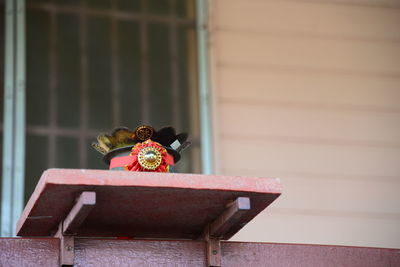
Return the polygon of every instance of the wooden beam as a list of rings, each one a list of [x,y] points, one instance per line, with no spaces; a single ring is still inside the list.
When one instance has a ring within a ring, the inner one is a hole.
[[[241,217],[250,210],[250,199],[247,197],[238,197],[236,200],[228,204],[227,208],[214,222],[210,224],[209,234],[213,237],[218,238],[222,238],[225,234],[229,232],[229,231],[233,225],[237,224]]]
[[[87,216],[93,208],[96,203],[96,192],[90,192],[84,191],[78,198],[76,203],[68,215],[63,222],[63,235],[72,235],[76,233],[80,226],[86,218]]]
[[[67,236],[61,235],[60,237],[59,235],[60,243],[60,250],[59,265],[62,266],[72,266],[74,265],[75,255],[75,246],[74,237],[72,236]],[[60,226],[61,228],[61,223]]]
[[[206,252],[207,266],[221,266],[221,240],[225,234],[232,230],[232,226],[233,226],[238,224],[241,218],[246,212],[250,210],[250,199],[247,197],[239,197],[233,201],[227,204],[226,208],[216,220],[210,224],[206,226],[200,238],[206,241]]]
[[[208,225],[204,231],[203,236],[203,237],[206,242],[206,266],[211,267],[220,267],[221,265],[221,243],[220,239],[214,238],[210,236],[210,226]]]
[[[75,247],[74,236],[77,232],[79,228],[96,203],[96,192],[88,192],[86,191],[81,193],[77,199],[75,204],[67,216],[64,221],[60,222],[59,228],[55,236],[60,239],[60,249],[59,266],[74,266],[75,251]]]

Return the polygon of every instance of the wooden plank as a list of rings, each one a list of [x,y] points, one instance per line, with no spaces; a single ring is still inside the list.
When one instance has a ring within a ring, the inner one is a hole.
[[[16,238],[0,238],[0,266],[38,266],[59,267],[59,252],[60,244],[59,239],[55,238],[38,239],[22,238],[24,239]]]
[[[216,62],[219,64],[230,65],[241,65],[250,68],[261,68],[265,66],[288,66],[301,69],[329,70],[343,72],[341,73],[364,72],[366,76],[370,73],[375,74],[400,75],[400,43],[377,43],[365,42],[361,43],[349,42],[341,40],[333,40],[317,38],[310,39],[291,35],[285,36],[281,36],[261,35],[257,33],[251,33],[221,32],[215,36],[213,42],[215,49]]]
[[[336,145],[356,147],[400,148],[400,113],[387,113],[377,112],[355,111],[331,109],[326,107],[314,107],[306,105],[295,104],[291,105],[276,105],[267,103],[263,104],[251,102],[247,103],[224,101],[219,104],[221,120],[221,135],[227,137],[234,137],[250,139],[258,139],[271,140],[278,139],[292,141],[306,142],[327,145]],[[250,131],[243,132],[243,125],[248,124],[249,120],[254,117],[262,118],[266,123],[253,123]]]
[[[217,238],[215,238],[210,235],[210,231],[211,229],[210,225],[207,225],[204,230],[202,235],[199,240],[204,240],[206,244],[206,266],[214,266],[218,267],[221,266],[221,256],[222,258],[221,251],[221,240]]]
[[[372,181],[358,181],[342,179],[337,180],[333,179],[308,179],[304,177],[297,177],[297,179],[289,176],[285,176],[285,190],[288,196],[277,203],[280,208],[299,209],[324,210],[324,213],[329,213],[334,214],[338,213],[351,214],[376,217],[381,216],[382,218],[400,220],[400,211],[398,205],[400,202],[400,175],[396,183],[385,183],[379,182],[379,176],[376,182]],[[306,198],[301,196],[307,196]]]
[[[75,204],[69,213],[64,220],[60,222],[58,230],[54,236],[60,239],[60,254],[59,258],[61,266],[70,266],[74,265],[74,250],[75,244],[73,235],[76,235],[82,223],[83,223],[87,216],[93,208],[96,202],[96,196],[95,192],[82,192],[77,199]]]
[[[361,266],[365,267],[380,266],[400,266],[400,250],[390,249],[331,246],[288,244],[259,243],[221,242],[222,255],[222,266]],[[205,243],[201,241],[180,241],[128,240],[103,240],[77,239],[76,244],[76,257],[75,266],[122,266],[128,264],[134,266],[205,266]],[[0,242],[0,266],[58,266],[58,239],[20,239],[2,238]]]
[[[238,225],[245,224],[265,208],[280,195],[280,182],[276,179],[245,177],[234,177],[168,173],[157,173],[87,170],[61,169],[50,169],[43,174],[20,219],[16,232],[21,236],[43,236],[50,235],[57,226],[68,214],[77,196],[84,191],[96,192],[96,205],[76,232],[77,236],[94,237],[102,236],[115,237],[121,236],[128,237],[194,239],[198,237],[202,232],[205,226],[215,220],[225,209],[225,204],[239,197],[248,197],[253,201],[252,209],[237,221]],[[237,231],[241,227],[233,226]],[[52,209],[47,208],[51,205]]]
[[[379,214],[367,214],[352,212],[334,212],[326,211],[322,208],[317,210],[308,209],[305,205],[303,209],[281,209],[276,205],[258,216],[230,240],[234,241],[263,242],[309,244],[321,244],[378,247],[400,248],[400,238],[399,219],[384,217]]]
[[[396,177],[389,181],[378,176],[373,179],[364,179],[363,176],[354,178],[351,176],[346,176],[342,177],[339,173],[321,173],[319,174],[295,172],[290,172],[283,170],[266,169],[257,172],[253,171],[254,175],[262,173],[270,173],[280,177],[283,182],[285,190],[285,196],[278,200],[274,206],[285,209],[292,209],[301,210],[306,209],[322,211],[333,215],[342,213],[351,216],[351,213],[362,216],[382,217],[382,219],[396,219],[400,220],[400,212],[398,206],[400,202],[400,176]],[[228,168],[225,173],[234,173],[240,175],[250,175],[250,171]]]
[[[256,31],[262,34],[284,34],[318,36],[323,36],[328,38],[355,39],[359,39],[367,41],[383,41],[400,40],[400,33],[397,26],[400,25],[400,5],[398,1],[386,1],[388,8],[382,8],[378,6],[386,4],[382,1],[358,1],[360,5],[352,5],[352,1],[347,0],[343,1],[257,1],[229,0],[218,0],[213,6],[212,18],[213,28],[232,31]],[[368,6],[368,2],[375,2],[376,5]],[[394,6],[387,2],[397,5],[397,8],[389,8]]]
[[[221,258],[222,260],[221,251],[221,244],[220,240],[212,238],[211,237],[208,241],[207,239],[207,266],[213,266],[217,267],[221,266]]]
[[[206,241],[207,266],[221,266],[221,244],[220,246],[221,239],[225,239],[226,236],[232,236],[232,232],[236,233],[243,226],[238,223],[241,219],[250,209],[250,199],[247,197],[238,197],[237,199],[227,204],[226,209],[211,223],[206,226],[203,233],[201,238]]]
[[[396,184],[400,182],[400,175],[394,175],[391,176],[387,175],[379,175],[355,174],[351,174],[341,173],[340,170],[333,171],[329,170],[321,171],[299,171],[293,170],[269,169],[265,170],[261,169],[251,169],[231,166],[226,169],[226,173],[229,174],[235,173],[238,175],[247,176],[245,175],[259,176],[266,172],[270,172],[276,176],[290,177],[294,179],[311,179],[334,180],[339,180],[359,182],[363,183],[366,182],[370,182],[378,184],[382,183],[389,184]]]
[[[337,173],[345,175],[366,176],[390,176],[397,177],[400,172],[400,149],[396,148],[389,148],[367,147],[341,145],[324,144],[309,142],[299,142],[295,140],[270,140],[267,138],[252,140],[240,137],[236,138],[230,138],[223,136],[220,143],[221,151],[221,156],[224,160],[224,165],[226,169],[230,166],[237,166],[243,169],[265,171],[272,169],[286,171],[331,173]]]
[[[250,199],[247,197],[239,197],[232,202],[228,204],[226,210],[214,221],[210,224],[209,235],[217,238],[224,239],[224,236],[231,236],[230,232],[237,232],[241,227],[241,226],[237,224],[241,217],[247,213],[250,209],[251,204],[250,203]],[[238,229],[233,229],[235,226],[240,228]]]
[[[307,72],[296,70],[274,69],[249,69],[245,67],[238,66],[233,68],[227,67],[218,68],[216,74],[216,88],[218,88],[219,101],[232,100],[239,100],[245,103],[264,103],[266,107],[270,105],[286,107],[290,108],[298,106],[302,107],[319,108],[325,108],[339,110],[381,112],[400,112],[400,89],[400,79],[396,79],[388,77],[347,75],[329,72]]]
[[[372,248],[364,248],[350,247],[311,245],[289,244],[268,244],[246,243],[224,243],[222,245],[222,249],[224,256],[222,259],[222,266],[229,266],[233,267],[250,266],[319,266],[333,267],[338,266],[361,266],[365,267],[380,266],[395,266],[400,265],[400,254],[398,250],[388,250]]]
[[[63,222],[63,226],[62,229],[64,234],[68,235],[72,234],[73,235],[78,232],[79,228],[93,208],[96,203],[96,192],[82,192],[68,215]]]
[[[102,240],[78,239],[76,242],[76,251],[75,266],[87,266],[89,262],[94,266],[126,266],[128,262],[130,266],[205,266],[206,261],[205,246],[205,242],[201,241],[165,241],[143,240]]]
[[[62,266],[72,266],[74,265],[75,255],[75,238],[72,236],[67,236],[59,235],[58,233],[54,236],[60,238],[60,244],[59,251],[60,249],[59,256],[59,265]],[[60,226],[61,228],[61,224],[60,222]]]

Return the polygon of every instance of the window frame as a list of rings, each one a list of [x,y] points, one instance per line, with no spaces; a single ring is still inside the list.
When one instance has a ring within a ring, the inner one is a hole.
[[[3,130],[2,189],[0,228],[0,236],[14,236],[17,222],[23,210],[24,199],[25,159],[26,99],[26,75],[25,71],[26,65],[26,45],[25,12],[26,8],[25,0],[5,0],[5,52],[4,67],[5,71],[4,80],[4,111]],[[212,100],[209,78],[208,45],[208,20],[206,0],[196,0],[196,27],[197,49],[196,53],[197,61],[198,110],[199,114],[200,140],[202,172],[206,174],[213,174],[213,137],[211,111]]]

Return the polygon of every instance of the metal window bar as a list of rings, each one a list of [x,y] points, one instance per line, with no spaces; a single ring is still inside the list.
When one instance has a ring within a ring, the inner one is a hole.
[[[142,76],[140,87],[141,91],[141,104],[142,102],[141,110],[141,114],[143,123],[150,123],[149,104],[149,72],[148,49],[148,21],[145,19],[140,20],[140,21],[140,26],[139,30],[140,34],[140,52],[141,56],[140,61],[140,68]],[[143,16],[146,17],[147,9],[147,4],[148,4],[146,0],[142,0],[141,3]]]
[[[79,33],[80,37],[80,53],[81,59],[80,63],[81,67],[80,102],[81,117],[80,124],[79,149],[79,163],[81,168],[85,168],[87,160],[87,151],[86,146],[88,145],[87,140],[84,136],[87,134],[88,126],[88,107],[87,103],[88,99],[88,57],[87,52],[88,48],[87,39],[87,17],[86,12],[87,8],[86,6],[86,2],[82,2],[79,15],[79,19],[80,29]]]
[[[48,155],[48,166],[55,166],[56,150],[56,138],[55,129],[57,126],[57,95],[58,73],[58,60],[56,51],[57,43],[57,37],[56,33],[57,29],[57,17],[55,13],[50,13],[50,33],[49,40],[50,38],[49,74],[49,91],[48,104],[51,112],[49,112],[49,129],[48,133],[49,138]]]
[[[33,9],[45,11],[51,13],[51,12],[67,14],[73,14],[78,15],[84,13],[88,17],[96,17],[117,18],[123,20],[154,22],[166,23],[175,22],[176,24],[195,25],[195,20],[191,18],[183,18],[175,16],[166,16],[146,13],[148,4],[146,0],[141,0],[142,4],[142,13],[137,13],[130,11],[123,11],[114,9],[108,10],[95,8],[86,6],[85,3],[84,1],[80,6],[67,6],[59,4],[49,3],[39,3],[32,1],[28,1],[26,5],[28,9]],[[81,9],[82,5],[86,8],[83,10]]]
[[[112,84],[112,121],[113,125],[121,125],[121,118],[118,99],[120,99],[119,68],[119,48],[118,44],[119,40],[118,24],[118,20],[117,20],[114,15],[111,19],[111,59],[112,69],[111,67],[112,72],[111,76]],[[112,12],[117,12],[116,6],[116,2],[112,0]]]
[[[170,4],[170,16],[173,18],[169,24],[169,40],[170,44],[171,64],[172,90],[172,101],[176,100],[180,102],[179,93],[180,86],[179,81],[179,74],[177,58],[178,58],[178,50],[177,31],[176,18],[175,14],[176,4],[176,0],[169,0]],[[172,107],[173,123],[175,127],[180,128],[181,126],[179,115],[181,112],[181,105],[173,105]]]

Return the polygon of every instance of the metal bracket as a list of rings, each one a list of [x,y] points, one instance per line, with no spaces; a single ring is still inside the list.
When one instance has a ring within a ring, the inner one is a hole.
[[[226,234],[230,232],[232,228],[247,211],[250,210],[250,199],[247,197],[238,197],[236,200],[228,204],[226,208],[216,220],[206,226],[202,235],[202,239],[204,239],[207,243],[207,248],[206,252],[207,260],[207,266],[221,266],[221,246],[220,242]]]
[[[77,199],[75,204],[67,216],[64,221],[60,222],[58,230],[54,237],[60,238],[60,266],[74,266],[74,236],[76,235],[79,228],[96,203],[96,192],[82,192],[80,196]]]

